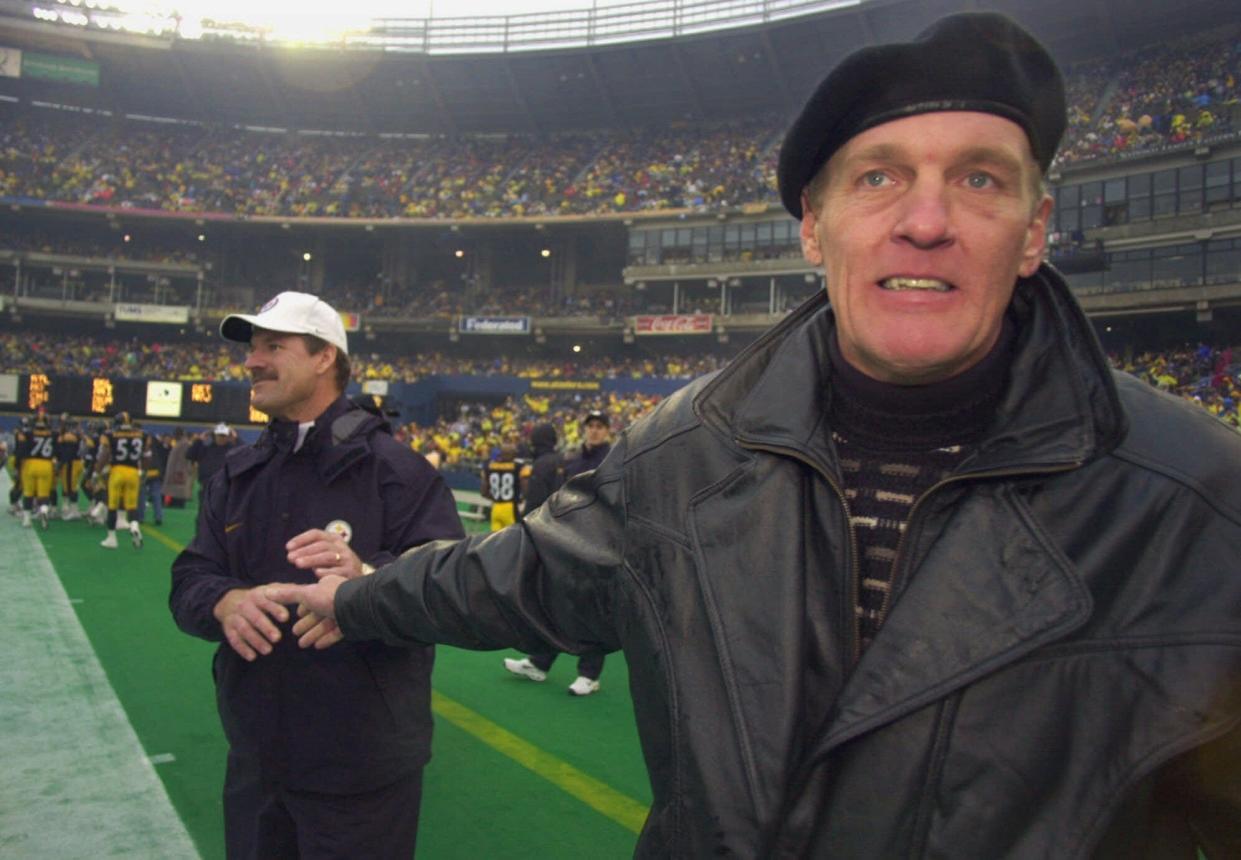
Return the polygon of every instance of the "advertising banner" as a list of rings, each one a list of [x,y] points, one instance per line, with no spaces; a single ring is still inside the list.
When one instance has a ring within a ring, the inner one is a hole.
[[[477,317],[459,317],[459,332],[466,334],[509,335],[528,335],[531,331],[531,318],[527,316],[495,316]]]
[[[360,314],[352,312],[338,312],[346,332],[356,332],[360,330],[361,326],[361,318]]]
[[[530,387],[531,391],[599,391],[601,387],[601,382],[597,380],[545,379],[530,379]]]
[[[114,307],[114,316],[117,321],[170,324],[186,324],[189,319],[189,306],[171,306],[147,304],[117,303]]]
[[[708,314],[682,314],[680,315],[647,315],[634,317],[634,333],[640,335],[709,334],[712,330],[712,317]]]

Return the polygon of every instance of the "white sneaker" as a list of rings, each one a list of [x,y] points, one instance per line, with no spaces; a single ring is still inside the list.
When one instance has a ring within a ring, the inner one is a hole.
[[[129,528],[132,542],[135,549],[141,549],[143,544],[143,536],[139,524],[136,522],[131,522]]]
[[[100,546],[105,548],[114,549],[118,548],[118,544],[116,534],[114,531],[110,531],[105,539],[101,541]]]
[[[79,509],[75,507],[70,507],[65,510],[62,515],[62,519],[67,522],[70,521],[75,521],[81,519],[82,515]]]
[[[543,682],[546,678],[546,673],[538,668],[527,658],[516,659],[504,658],[504,667],[510,672],[536,682]]]
[[[24,528],[29,528],[32,526],[31,513],[24,509],[21,514],[21,526]]]
[[[573,696],[588,696],[598,691],[600,687],[599,681],[582,676],[578,676],[572,684],[568,688],[568,693]]]
[[[47,530],[49,526],[49,509],[47,505],[42,505],[39,509],[37,515],[40,525],[43,530]]]

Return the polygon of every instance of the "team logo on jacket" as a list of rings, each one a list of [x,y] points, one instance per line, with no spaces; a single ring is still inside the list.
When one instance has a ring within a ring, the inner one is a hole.
[[[325,527],[325,531],[331,534],[341,537],[346,544],[350,543],[353,533],[352,527],[347,521],[337,519],[331,522]]]

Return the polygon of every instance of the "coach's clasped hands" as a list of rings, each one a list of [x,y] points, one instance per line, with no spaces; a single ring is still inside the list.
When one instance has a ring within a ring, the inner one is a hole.
[[[320,529],[312,529],[296,536],[286,544],[289,562],[298,568],[311,570],[320,580],[319,584],[308,586],[274,584],[267,586],[268,594],[280,604],[297,604],[299,618],[292,630],[302,648],[312,647],[322,650],[340,641],[343,637],[334,619],[334,597],[336,589],[345,580],[364,575],[366,571],[364,563],[340,536]]]
[[[231,589],[216,604],[214,612],[230,645],[244,660],[251,661],[269,654],[281,637],[280,625],[290,620],[289,606],[297,605],[298,619],[291,630],[302,648],[325,649],[344,639],[334,618],[334,598],[337,587],[348,579],[364,575],[369,569],[340,536],[318,529],[312,529],[295,536],[286,545],[288,561],[296,567],[311,570],[320,581],[314,585],[271,583],[248,589]]]

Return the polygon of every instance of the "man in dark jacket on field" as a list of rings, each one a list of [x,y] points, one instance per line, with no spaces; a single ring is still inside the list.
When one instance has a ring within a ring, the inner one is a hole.
[[[223,802],[229,858],[323,857],[409,858],[414,854],[423,767],[431,752],[430,676],[434,654],[431,647],[389,647],[377,642],[353,643],[339,653],[300,651],[289,631],[289,611],[264,596],[264,584],[297,578],[312,582],[315,574],[361,575],[428,540],[463,536],[452,495],[429,464],[393,439],[383,418],[354,405],[342,395],[349,377],[346,336],[338,314],[322,301],[302,293],[282,293],[256,316],[232,315],[221,323],[223,337],[251,344],[246,366],[253,380],[252,403],[273,419],[256,445],[236,448],[205,488],[195,538],[173,563],[170,605],[178,625],[188,633],[222,643],[213,662],[220,714],[230,746]]]
[[[234,448],[241,444],[230,427],[223,421],[215,426],[210,434],[204,433],[193,441],[186,456],[189,461],[197,465],[199,485],[199,501],[201,505],[205,488],[215,474],[223,469],[228,453]]]
[[[532,511],[539,506],[568,479],[596,468],[601,465],[610,449],[610,422],[605,413],[598,410],[590,410],[582,421],[583,443],[580,449],[561,453],[553,452],[536,460],[533,466],[530,483],[534,490],[527,489],[527,511]],[[576,697],[591,695],[599,690],[606,652],[600,649],[588,649],[580,655],[577,664],[577,675],[568,687],[569,694]],[[538,682],[543,682],[560,651],[544,649],[519,659],[504,658],[504,666],[510,673]],[[540,425],[552,431],[552,449],[555,445],[555,430],[548,425]],[[532,434],[532,444],[538,444],[533,435],[542,428],[536,427]]]
[[[599,469],[567,485],[519,526],[480,540],[416,550],[367,579],[322,578],[316,586],[273,586],[271,597],[313,609],[295,630],[307,648],[345,641],[448,642],[468,647],[622,648],[628,658],[637,722],[655,798],[637,849],[641,857],[1032,858],[1148,858],[1241,857],[1241,438],[1205,413],[1109,368],[1090,325],[1059,273],[1041,262],[1051,201],[1041,185],[1066,123],[1061,74],[1042,46],[1005,16],[980,13],[948,16],[910,43],[865,48],[840,63],[818,88],[784,139],[779,166],[781,198],[800,223],[804,255],[826,273],[826,293],[802,306],[718,373],[690,385],[624,433]]]

